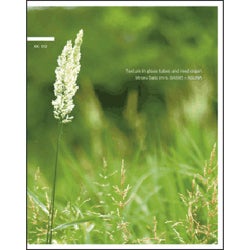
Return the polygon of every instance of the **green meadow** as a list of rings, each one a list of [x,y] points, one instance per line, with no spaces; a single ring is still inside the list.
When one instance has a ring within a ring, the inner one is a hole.
[[[57,178],[55,196],[55,210],[52,244],[218,244],[217,196],[218,192],[217,167],[218,124],[217,67],[217,8],[213,7],[83,7],[73,8],[51,7],[49,8],[27,8],[27,36],[55,36],[55,42],[27,42],[27,243],[32,244],[46,244],[53,175],[53,168],[55,164],[58,122],[53,115],[54,85],[57,59],[68,39],[74,41],[77,32],[83,28],[84,34],[81,49],[81,69],[77,79],[79,89],[74,97],[73,119],[71,123],[64,124],[59,142]]]

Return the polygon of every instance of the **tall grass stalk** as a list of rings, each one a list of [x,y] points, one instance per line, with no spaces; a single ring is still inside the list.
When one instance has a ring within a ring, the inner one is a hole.
[[[57,61],[58,62],[58,66],[55,71],[56,75],[56,81],[54,84],[54,93],[57,98],[51,102],[54,108],[54,117],[59,120],[59,124],[57,140],[56,151],[56,158],[53,173],[53,180],[51,194],[51,200],[49,208],[49,212],[47,230],[47,235],[46,244],[52,244],[53,229],[55,209],[55,201],[56,187],[58,164],[58,158],[60,139],[62,131],[63,124],[71,122],[74,116],[69,116],[74,107],[73,101],[73,97],[78,89],[79,88],[76,83],[77,77],[80,71],[80,60],[81,56],[80,49],[82,41],[83,34],[83,30],[80,30],[77,35],[75,40],[75,44],[72,48],[72,42],[68,40],[64,47],[62,52]]]
[[[49,216],[47,234],[47,238],[46,242],[49,244],[53,243],[52,242],[52,230],[54,221],[54,217],[55,209],[54,211],[55,196],[56,188],[57,172],[59,147],[60,139],[62,133],[63,123],[59,122],[58,127],[59,127],[58,132],[57,139],[56,152],[56,156],[54,168],[53,179],[53,186],[51,192],[51,198],[49,212]]]

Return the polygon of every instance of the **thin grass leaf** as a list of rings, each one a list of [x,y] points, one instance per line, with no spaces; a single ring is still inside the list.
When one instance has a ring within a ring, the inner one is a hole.
[[[136,184],[131,190],[128,200],[132,201],[136,195],[139,189],[144,181],[145,180],[150,176],[153,174],[151,173],[147,173],[145,174],[139,178]],[[127,208],[126,210],[128,211],[130,207],[130,204],[132,203],[128,203]]]
[[[93,216],[87,217],[74,221],[66,223],[64,223],[60,225],[59,225],[53,229],[54,230],[52,231],[65,229],[71,226],[77,225],[91,221],[95,221],[100,218],[105,218],[110,216],[106,216],[102,215],[104,216],[98,216],[100,217]]]
[[[46,205],[42,203],[39,199],[33,192],[28,189],[27,192],[30,198],[32,198],[32,199],[42,210],[43,211],[48,215],[49,215],[49,211],[47,209]]]

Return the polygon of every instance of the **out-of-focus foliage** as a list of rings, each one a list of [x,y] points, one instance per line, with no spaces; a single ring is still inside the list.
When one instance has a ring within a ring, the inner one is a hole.
[[[76,32],[83,27],[85,33],[82,48],[82,67],[78,79],[80,89],[76,96],[76,106],[73,112],[75,118],[72,124],[66,126],[64,131],[67,142],[76,147],[81,146],[88,154],[93,153],[93,147],[100,152],[103,140],[102,136],[111,136],[105,132],[112,130],[113,137],[122,142],[115,143],[114,147],[123,154],[129,154],[128,150],[134,150],[139,145],[143,148],[155,147],[153,138],[160,137],[164,145],[170,145],[176,142],[174,133],[182,133],[181,127],[188,123],[197,128],[197,134],[216,129],[217,105],[217,9],[213,7],[83,7],[73,8],[52,7],[48,8],[28,8],[28,17],[27,36],[55,36],[55,42],[27,42],[27,106],[28,154],[31,160],[35,154],[43,159],[52,153],[48,143],[53,142],[56,132],[56,122],[53,117],[51,101],[53,97],[53,84],[55,80],[55,70],[58,56],[67,40],[74,39]],[[134,81],[134,74],[126,74],[126,68],[163,69],[202,69],[203,80],[194,82],[182,81]],[[37,44],[46,44],[47,48],[33,48]],[[92,147],[90,140],[96,141]]]

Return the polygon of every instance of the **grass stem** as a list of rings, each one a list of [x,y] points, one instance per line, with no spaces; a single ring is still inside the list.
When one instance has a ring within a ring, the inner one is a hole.
[[[58,127],[58,132],[56,150],[56,156],[54,168],[53,180],[53,184],[51,194],[51,199],[49,211],[48,225],[47,230],[47,238],[46,240],[47,244],[51,244],[52,242],[52,232],[54,220],[54,218],[55,208],[54,210],[55,196],[56,186],[57,174],[58,156],[60,139],[62,131],[63,123],[61,122],[59,122]]]

